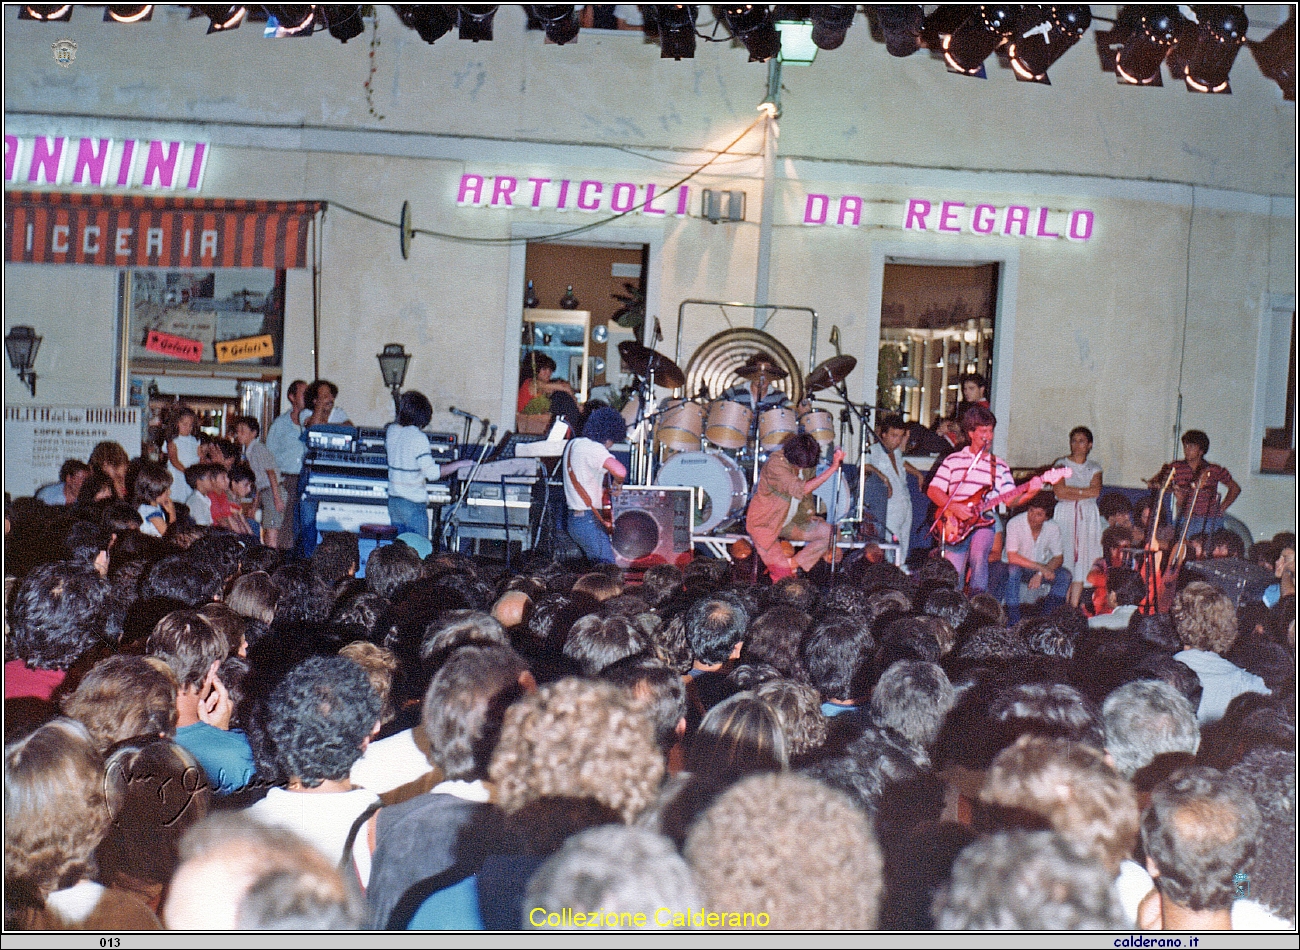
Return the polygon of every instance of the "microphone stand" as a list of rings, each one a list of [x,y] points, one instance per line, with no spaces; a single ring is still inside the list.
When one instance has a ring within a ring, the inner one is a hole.
[[[480,451],[468,478],[464,480],[460,495],[445,518],[441,536],[444,547],[448,544],[451,528],[460,509],[464,504],[468,496],[470,485],[475,479],[476,475],[483,464],[486,453]],[[493,427],[493,435],[495,435],[495,427]]]

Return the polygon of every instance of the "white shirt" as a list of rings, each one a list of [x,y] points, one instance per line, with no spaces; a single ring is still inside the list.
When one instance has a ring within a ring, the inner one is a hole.
[[[334,865],[343,857],[343,849],[353,823],[371,804],[380,800],[374,792],[364,789],[355,789],[345,792],[295,792],[280,788],[271,788],[265,798],[246,809],[247,816],[264,824],[287,829],[297,834],[321,851]],[[358,834],[352,850],[363,885],[368,882],[371,858],[365,834]]]
[[[413,730],[407,729],[378,741],[369,743],[365,752],[354,764],[349,774],[353,784],[380,794],[387,792],[420,778],[431,771],[433,767],[414,740]]]
[[[386,430],[386,444],[388,467],[388,496],[400,498],[422,504],[428,503],[427,481],[440,479],[440,467],[433,460],[428,437],[419,429],[413,426],[401,426],[391,423]]]
[[[293,421],[292,410],[277,416],[268,429],[266,441],[267,446],[275,456],[277,469],[284,475],[296,475],[301,473],[302,465],[307,448],[301,438],[303,426]]]
[[[212,526],[211,504],[210,500],[196,489],[187,500],[191,516],[196,524],[203,526]]]
[[[571,510],[579,512],[591,510],[591,505],[584,501],[572,483],[575,478],[585,490],[592,504],[599,505],[603,494],[603,476],[605,462],[614,457],[603,445],[587,438],[578,438],[573,440],[565,451],[562,462],[566,502]]]
[[[1010,519],[1007,525],[1003,558],[1004,562],[1008,561],[1008,554],[1013,551],[1036,563],[1045,564],[1055,557],[1063,555],[1063,544],[1061,528],[1054,520],[1048,519],[1041,527],[1037,540],[1033,536],[1026,511]]]

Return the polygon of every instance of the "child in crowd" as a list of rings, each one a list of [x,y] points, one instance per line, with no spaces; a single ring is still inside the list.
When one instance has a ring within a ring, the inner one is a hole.
[[[142,519],[141,533],[155,537],[163,537],[176,517],[174,505],[170,493],[172,478],[166,467],[159,463],[145,462],[140,467],[132,486],[132,499]]]
[[[174,420],[168,428],[168,440],[166,446],[168,465],[176,492],[175,500],[183,503],[187,501],[191,491],[186,474],[187,468],[200,462],[199,451],[199,441],[196,436],[197,424],[197,417],[193,409],[182,405],[175,410]]]
[[[276,548],[286,505],[280,486],[280,477],[273,454],[260,439],[260,424],[254,416],[240,416],[235,421],[234,429],[236,441],[242,447],[245,461],[254,473],[257,505],[262,514],[261,522],[265,545]]]
[[[256,478],[250,466],[242,462],[238,462],[230,467],[228,477],[230,493],[232,501],[232,524],[238,524],[242,526],[233,530],[256,535],[260,532],[255,525],[257,502],[255,491]]]

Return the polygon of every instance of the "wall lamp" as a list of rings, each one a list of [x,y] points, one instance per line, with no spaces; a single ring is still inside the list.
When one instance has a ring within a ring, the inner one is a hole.
[[[382,352],[377,356],[384,384],[390,388],[395,405],[399,400],[411,355],[406,353],[402,344],[391,343],[385,345]]]
[[[35,334],[34,327],[19,325],[11,327],[4,339],[5,346],[10,366],[18,372],[19,379],[28,386],[32,396],[36,396],[36,384],[37,374],[33,371],[36,355],[43,337]]]

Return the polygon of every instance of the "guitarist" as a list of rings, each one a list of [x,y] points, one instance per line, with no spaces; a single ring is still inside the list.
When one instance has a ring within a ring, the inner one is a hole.
[[[959,423],[969,441],[967,445],[949,454],[942,462],[931,480],[926,493],[937,508],[940,517],[950,513],[964,521],[976,518],[980,499],[988,493],[999,494],[1016,490],[1016,486],[1008,464],[992,455],[991,446],[997,419],[988,408],[977,404],[966,408]],[[959,578],[964,579],[968,562],[970,566],[969,590],[979,592],[988,591],[988,557],[994,538],[994,528],[989,526],[978,528],[958,544],[945,546],[943,554],[957,569]]]
[[[604,497],[604,482],[606,473],[613,477],[616,487],[621,486],[627,474],[626,468],[608,451],[614,444],[626,439],[626,424],[619,412],[603,405],[594,411],[584,425],[581,437],[571,441],[564,451],[562,459],[563,482],[569,514],[567,531],[590,560],[596,563],[615,563],[615,556],[610,539],[612,523]]]

